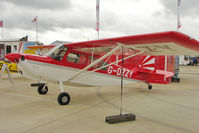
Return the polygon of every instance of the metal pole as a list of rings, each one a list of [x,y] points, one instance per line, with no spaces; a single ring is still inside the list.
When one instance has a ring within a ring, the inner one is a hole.
[[[96,0],[96,29],[98,33],[98,40],[99,38],[99,8],[100,0]]]
[[[99,38],[99,28],[98,30],[98,40]]]
[[[36,41],[38,41],[38,16],[36,16],[37,20],[36,18]]]
[[[181,28],[180,15],[180,10],[181,0],[178,0],[177,7],[177,33],[179,30],[179,28]]]
[[[177,32],[179,32],[179,28],[181,28],[180,15],[180,10],[181,0],[178,0],[177,7]],[[175,58],[174,57],[175,62],[175,66],[174,69],[176,75],[177,73],[177,72],[179,69],[179,56],[174,56]]]
[[[120,115],[122,115],[122,104],[123,96],[122,98],[123,94],[123,64],[124,62],[123,57],[124,59],[123,50],[123,45],[122,48],[122,63],[121,76],[121,98],[120,111]]]
[[[2,28],[2,41],[3,39],[3,26]]]

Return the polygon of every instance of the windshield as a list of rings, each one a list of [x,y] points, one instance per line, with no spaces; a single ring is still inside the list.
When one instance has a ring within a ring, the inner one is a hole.
[[[53,54],[51,53],[53,53],[65,44],[59,44],[57,45],[47,52],[45,55],[49,56]]]
[[[67,50],[67,46],[66,48],[63,44],[59,45],[56,46],[46,54],[48,56],[54,59],[55,60],[61,61],[65,54]]]

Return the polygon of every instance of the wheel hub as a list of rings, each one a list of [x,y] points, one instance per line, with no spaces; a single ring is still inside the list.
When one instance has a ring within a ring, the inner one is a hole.
[[[63,96],[65,97],[62,97],[62,100],[64,103],[68,101],[68,100],[67,96]]]

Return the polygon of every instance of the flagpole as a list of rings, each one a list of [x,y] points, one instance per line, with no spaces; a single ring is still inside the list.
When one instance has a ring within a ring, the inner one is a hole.
[[[99,38],[99,29],[98,31],[98,40]]]
[[[178,0],[177,7],[177,33],[179,30],[179,28],[181,28],[180,15],[180,10],[181,0]]]
[[[178,0],[177,3],[177,32],[179,32],[180,27],[181,29],[180,15],[180,10],[181,0]],[[178,73],[177,73],[179,69],[179,56],[175,56],[174,59],[175,57],[174,61],[175,59],[174,73],[177,74],[178,77]],[[173,78],[173,77],[172,76],[172,78]]]
[[[36,41],[38,41],[38,16],[36,16]]]
[[[98,40],[99,38],[99,29],[98,31]]]
[[[2,28],[2,41],[3,39],[3,26]]]
[[[179,11],[179,5],[177,8],[177,33],[179,31],[179,27],[180,19],[179,14],[180,16]]]
[[[0,28],[2,28],[2,41],[3,39],[3,22],[4,21],[0,20]]]
[[[98,40],[99,38],[99,6],[100,0],[96,0],[96,29],[98,33]]]

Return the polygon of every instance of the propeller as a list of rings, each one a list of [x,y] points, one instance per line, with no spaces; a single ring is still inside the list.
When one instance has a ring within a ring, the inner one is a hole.
[[[16,63],[17,62],[18,63],[20,58],[22,58],[22,55],[19,53],[9,53],[11,54],[6,54],[5,57],[6,58],[10,61]]]

